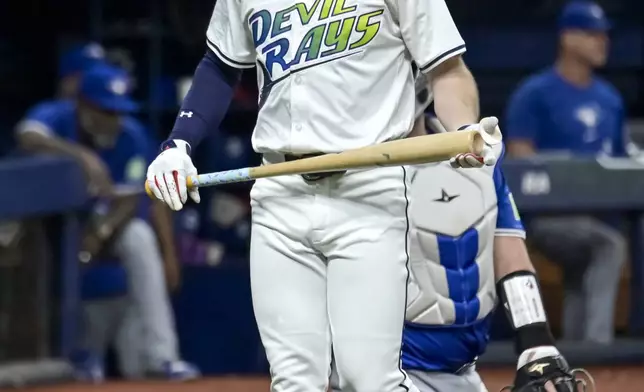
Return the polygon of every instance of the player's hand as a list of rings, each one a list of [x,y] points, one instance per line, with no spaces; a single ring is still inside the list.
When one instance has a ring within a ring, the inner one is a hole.
[[[93,152],[88,150],[80,150],[80,162],[86,176],[88,185],[88,192],[93,196],[97,196],[106,197],[110,196],[112,192],[113,184],[109,170],[100,157]]]
[[[179,211],[187,201],[188,196],[196,203],[200,203],[200,196],[197,188],[188,189],[186,181],[188,176],[197,175],[197,171],[191,160],[189,153],[189,146],[185,141],[179,140],[174,140],[164,143],[163,150],[149,166],[147,172],[147,182],[149,187],[157,198],[167,204],[172,210]]]
[[[513,386],[503,389],[513,392],[559,391],[574,392],[594,391],[594,385],[592,379],[587,372],[583,370],[571,369],[565,359],[554,346],[537,347],[524,351],[521,355],[518,362],[517,371]],[[584,373],[586,380],[575,378],[578,373]],[[593,386],[589,389],[586,388],[589,382]]]
[[[164,255],[164,271],[166,280],[166,284],[168,289],[171,293],[175,293],[180,287],[181,283],[181,273],[180,264],[178,259],[174,253],[169,255]]]
[[[492,145],[486,145],[480,155],[478,155],[471,153],[460,154],[450,159],[450,165],[454,168],[479,168],[485,166],[494,166],[498,158],[494,152]],[[485,117],[477,124],[466,125],[460,128],[459,131],[481,130],[490,135],[495,135],[498,130],[498,119],[495,117]]]

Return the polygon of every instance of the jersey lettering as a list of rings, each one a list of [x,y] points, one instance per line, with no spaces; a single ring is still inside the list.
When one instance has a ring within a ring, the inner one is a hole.
[[[316,0],[309,8],[302,2],[272,13],[266,8],[255,12],[248,18],[255,48],[264,58],[264,65],[272,80],[285,76],[295,66],[308,67],[334,60],[360,51],[374,39],[380,30],[381,16],[385,9],[379,9],[359,14],[357,5],[347,5],[345,0]],[[294,24],[299,22],[302,27],[310,27],[297,43],[289,34]]]

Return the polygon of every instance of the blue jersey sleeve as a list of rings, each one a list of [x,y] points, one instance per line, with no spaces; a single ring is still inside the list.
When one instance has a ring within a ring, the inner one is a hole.
[[[36,132],[47,135],[56,135],[68,139],[73,139],[75,135],[75,118],[73,106],[72,102],[62,101],[48,101],[39,104],[28,110],[28,111],[17,127],[17,132]]]
[[[154,157],[154,150],[151,138],[147,129],[139,122],[132,118],[126,118],[123,123],[124,129],[128,137],[124,143],[120,143],[117,145],[119,158],[116,162],[123,162],[123,169],[122,176],[115,179],[118,183],[132,185],[141,185],[145,180],[146,170],[148,165]]]
[[[496,235],[505,236],[513,236],[525,238],[525,230],[518,210],[516,206],[511,192],[503,174],[501,167],[502,154],[495,167],[493,177],[496,192],[498,211],[496,227]]]
[[[123,131],[127,137],[123,139],[123,143],[118,143],[115,159],[107,163],[111,166],[115,183],[128,189],[132,187],[141,188],[145,181],[146,173],[148,165],[154,158],[156,154],[156,148],[155,141],[150,132],[142,123],[131,117],[125,117],[123,123]],[[143,193],[139,199],[136,215],[137,217],[145,220],[149,219],[151,200]]]
[[[539,132],[539,111],[538,90],[534,81],[528,81],[520,86],[514,93],[510,99],[506,111],[506,117],[504,127],[504,132],[508,140],[516,139],[529,140],[535,141]]]

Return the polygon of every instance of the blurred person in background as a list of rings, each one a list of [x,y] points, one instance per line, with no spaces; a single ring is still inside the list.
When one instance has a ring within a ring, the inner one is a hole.
[[[138,378],[147,375],[163,376],[176,380],[192,379],[200,375],[196,367],[179,359],[174,321],[164,279],[171,291],[179,286],[179,267],[175,250],[170,210],[161,203],[150,203],[141,194],[141,186],[151,151],[151,141],[144,126],[130,115],[138,106],[130,97],[130,77],[124,70],[107,64],[99,64],[83,69],[76,90],[66,90],[77,99],[47,101],[34,106],[17,126],[16,135],[21,148],[30,152],[67,156],[77,160],[87,177],[91,192],[97,198],[87,223],[82,241],[81,261],[89,264],[83,277],[83,336],[79,354],[75,359],[84,377],[98,382],[104,378],[103,358],[108,345],[115,344],[122,375],[129,378]],[[122,293],[127,300],[110,300]]]
[[[614,87],[594,74],[594,70],[605,65],[607,60],[610,24],[600,6],[592,2],[576,1],[566,5],[559,16],[559,52],[554,66],[529,78],[521,84],[510,100],[506,115],[505,134],[509,154],[513,157],[523,158],[538,154],[563,153],[581,156],[625,156],[624,126],[625,114],[621,97]],[[561,264],[564,270],[565,288],[563,315],[563,334],[566,339],[583,340],[607,344],[614,340],[614,316],[617,292],[623,265],[627,256],[626,242],[622,234],[605,220],[590,216],[537,217],[531,226],[533,243],[549,258]]]

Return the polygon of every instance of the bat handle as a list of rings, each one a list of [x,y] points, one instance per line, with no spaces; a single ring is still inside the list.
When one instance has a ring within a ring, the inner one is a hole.
[[[191,189],[189,188],[197,187],[198,182],[198,178],[196,179],[194,178],[198,176],[188,176],[186,179],[186,183],[188,188]],[[148,181],[146,181],[145,184],[145,191],[147,195],[151,198],[156,198],[154,194],[151,189]]]

